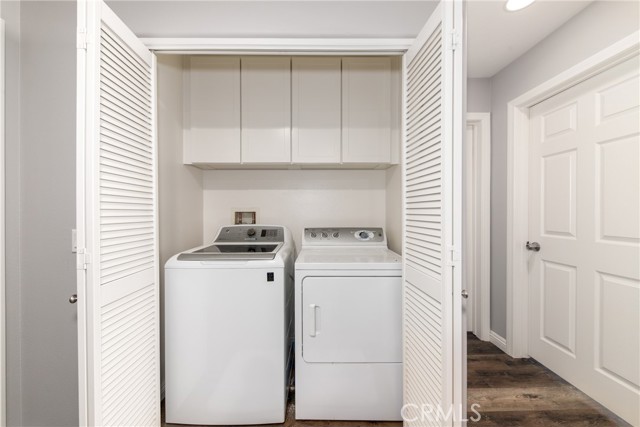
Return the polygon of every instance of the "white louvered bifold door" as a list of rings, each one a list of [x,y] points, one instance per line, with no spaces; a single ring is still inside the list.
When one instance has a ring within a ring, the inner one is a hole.
[[[80,424],[100,426],[160,426],[160,374],[157,197],[155,123],[155,57],[102,1],[82,0],[78,2],[78,195],[78,302],[80,378]]]
[[[462,338],[462,307],[460,297],[460,252],[461,212],[460,208],[463,99],[461,44],[462,2],[446,1],[438,6],[404,59],[405,79],[405,93],[404,192],[404,284],[403,288],[404,344],[404,403],[403,414],[406,426],[444,426],[459,425],[465,413],[462,398],[465,389]]]

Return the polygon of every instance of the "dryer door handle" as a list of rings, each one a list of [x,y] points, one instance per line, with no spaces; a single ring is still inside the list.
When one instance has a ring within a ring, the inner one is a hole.
[[[309,307],[311,311],[311,329],[309,335],[312,337],[316,337],[317,333],[317,312],[320,308],[318,305],[314,304],[310,304]]]

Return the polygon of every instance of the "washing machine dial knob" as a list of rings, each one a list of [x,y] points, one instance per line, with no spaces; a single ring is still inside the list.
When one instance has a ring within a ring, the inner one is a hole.
[[[339,232],[334,232],[333,235],[334,238],[339,238],[340,235]]]
[[[359,237],[362,239],[367,239],[369,236],[367,232],[366,231],[362,231],[359,233]]]
[[[323,238],[328,238],[328,233],[324,232],[322,232],[321,235]]]
[[[250,237],[252,237],[256,235],[256,230],[253,228],[251,228],[247,230],[247,235]]]
[[[317,236],[318,235],[314,232],[311,232],[310,235],[311,238],[316,238]]]

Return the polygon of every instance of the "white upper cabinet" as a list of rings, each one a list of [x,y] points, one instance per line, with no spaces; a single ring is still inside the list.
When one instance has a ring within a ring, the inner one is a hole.
[[[243,57],[241,69],[241,131],[242,163],[290,163],[291,157],[291,57],[274,57]]]
[[[240,58],[221,56],[193,56],[185,59],[185,120],[184,163],[241,163],[240,141]]]
[[[340,163],[341,159],[341,59],[330,57],[293,57],[292,62],[292,163]]]
[[[391,163],[391,104],[391,57],[363,57],[361,58],[342,58],[342,163]]]
[[[223,168],[290,167],[297,164],[302,167],[381,168],[400,162],[400,98],[401,78],[400,63],[393,57],[265,56],[201,56],[195,55],[184,59],[184,163],[206,168]]]

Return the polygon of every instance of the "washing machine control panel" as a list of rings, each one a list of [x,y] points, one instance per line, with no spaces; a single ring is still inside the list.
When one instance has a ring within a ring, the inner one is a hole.
[[[326,228],[304,228],[303,245],[314,246],[340,245],[349,246],[360,245],[365,246],[386,244],[386,238],[383,228],[379,227],[355,227],[351,228],[343,227],[330,227]]]
[[[284,232],[282,227],[255,225],[238,225],[236,226],[228,226],[221,229],[215,241],[216,242],[284,242]]]

